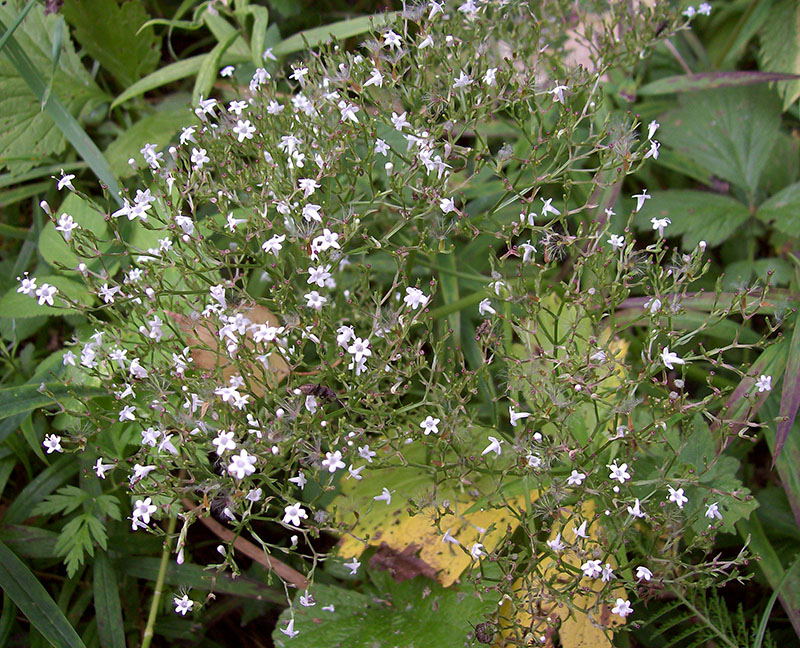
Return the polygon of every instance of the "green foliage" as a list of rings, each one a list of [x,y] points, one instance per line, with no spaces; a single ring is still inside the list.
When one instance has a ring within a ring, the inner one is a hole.
[[[49,156],[63,153],[67,144],[67,138],[51,116],[42,110],[41,100],[32,93],[28,84],[5,52],[0,53],[0,168],[6,167],[15,174],[24,173]],[[85,117],[100,108],[100,104],[108,99],[83,66],[75,51],[70,38],[65,36],[59,51],[58,68],[53,80],[52,91],[63,103],[70,114]],[[45,17],[42,6],[37,3],[12,37],[24,51],[42,79],[51,79],[53,33],[59,18],[53,15]],[[0,4],[0,30],[11,23],[20,7],[15,1]]]
[[[160,40],[152,26],[139,30],[149,17],[143,2],[139,0],[127,0],[120,3],[116,0],[67,0],[62,8],[62,13],[72,28],[74,37],[91,57],[110,72],[122,88],[127,87],[156,68],[160,59]]]
[[[314,607],[297,606],[284,611],[272,636],[277,646],[290,645],[305,648],[320,648],[333,645],[346,645],[355,648],[391,648],[401,642],[404,646],[463,645],[474,635],[474,626],[486,621],[489,614],[498,604],[495,596],[478,597],[474,592],[453,587],[446,589],[427,579],[420,577],[397,583],[386,572],[368,572],[375,585],[365,584],[363,592],[318,583],[308,589],[316,602]],[[301,633],[289,642],[288,637],[280,631],[294,618],[294,630]],[[332,605],[335,610],[329,611],[321,609]]]
[[[793,0],[779,0],[775,3],[758,3],[764,5],[771,5],[764,20],[760,33],[760,57],[761,65],[764,70],[800,74],[800,6]],[[777,83],[778,90],[783,100],[784,111],[800,97],[800,81]]]

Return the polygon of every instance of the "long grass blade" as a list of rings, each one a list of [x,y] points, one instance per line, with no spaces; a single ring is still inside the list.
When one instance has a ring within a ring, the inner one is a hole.
[[[0,36],[0,51],[2,49],[9,38],[11,37],[35,3],[36,0],[28,0],[27,4],[23,8],[2,36]]]

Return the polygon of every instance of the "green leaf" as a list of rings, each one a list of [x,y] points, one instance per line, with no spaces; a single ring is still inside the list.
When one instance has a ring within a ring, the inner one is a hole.
[[[772,6],[760,34],[760,49],[759,56],[762,70],[800,74],[800,5],[794,0],[782,0]],[[800,95],[800,81],[777,83],[778,91],[783,100],[784,111],[795,102]]]
[[[240,36],[237,32],[233,31],[221,40],[206,56],[200,67],[195,83],[192,96],[192,104],[196,106],[202,97],[207,97],[210,92],[217,77],[220,67],[220,62],[224,53]]]
[[[2,614],[0,617],[0,646],[6,647],[8,644],[15,619],[17,610],[16,606],[8,594],[9,593],[3,592],[3,605]]]
[[[3,517],[4,525],[19,524],[29,517],[34,506],[41,501],[54,490],[73,477],[79,471],[79,465],[73,456],[65,456],[60,458],[34,478],[17,496],[11,504]]]
[[[385,572],[377,575],[383,586],[378,593],[363,594],[353,590],[316,583],[308,588],[316,601],[316,606],[309,608],[297,605],[283,611],[273,634],[276,645],[290,645],[299,648],[325,648],[336,645],[358,648],[392,648],[396,646],[452,646],[471,645],[469,638],[474,635],[474,626],[484,621],[497,604],[490,596],[480,600],[475,592],[460,591],[456,586],[445,589],[433,581],[419,577],[399,583],[388,582]],[[280,632],[294,618],[294,630],[300,632],[288,644],[284,643],[287,637]],[[321,609],[331,604],[335,606],[333,612]]]
[[[91,495],[83,490],[73,485],[67,485],[60,489],[54,494],[49,496],[43,501],[36,505],[30,513],[33,516],[45,515],[47,516],[59,514],[68,515],[81,507],[84,502],[91,499]]]
[[[39,305],[36,298],[17,292],[16,287],[12,287],[0,300],[0,319],[21,319],[38,317],[44,315],[63,315],[71,312],[59,295],[86,305],[91,304],[93,299],[84,285],[62,276],[56,275],[45,275],[37,278],[37,285],[41,286],[45,283],[49,283],[57,288],[58,292],[54,299],[54,307],[46,304]]]
[[[653,193],[653,198],[649,200],[635,218],[635,224],[638,229],[643,231],[652,229],[651,218],[669,218],[672,222],[665,230],[665,236],[669,237],[681,235],[684,249],[693,249],[701,240],[705,240],[710,247],[714,247],[729,239],[749,217],[749,211],[745,205],[730,197],[708,192],[685,190],[674,190]]]
[[[27,384],[0,389],[0,420],[22,413],[49,406],[54,404],[54,397],[58,399],[65,398],[78,398],[84,400],[95,396],[108,395],[107,390],[99,387],[91,387],[83,385],[66,385],[60,382],[43,383],[45,390],[40,390],[40,384]]]
[[[1,524],[0,529],[0,542],[5,542],[17,555],[28,558],[51,558],[56,557],[55,546],[58,534],[40,527],[14,524]]]
[[[72,216],[78,225],[84,230],[91,233],[98,241],[98,248],[101,253],[107,251],[113,244],[108,226],[103,215],[92,205],[76,194],[70,193],[61,204],[58,210],[53,213],[61,214],[66,213]],[[44,227],[39,235],[38,246],[41,256],[49,265],[63,273],[77,274],[77,267],[82,260],[72,250],[70,244],[66,242],[61,232],[57,231],[55,223],[49,221]],[[100,266],[101,260],[94,262],[86,263],[93,269],[105,269],[109,275],[113,275],[115,268],[111,266]]]
[[[753,278],[759,279],[763,284],[766,280],[768,273],[772,273],[770,284],[774,286],[787,284],[791,280],[793,273],[792,266],[785,260],[778,258],[768,258],[755,261],[745,260],[729,264],[725,269],[725,277],[723,283],[723,290],[736,290],[750,283]]]
[[[787,187],[772,196],[758,207],[756,215],[760,220],[770,223],[781,232],[790,236],[798,236],[800,232],[800,181]]]
[[[63,555],[68,577],[72,578],[83,564],[87,553],[92,557],[94,553],[94,547],[90,531],[89,520],[97,520],[87,513],[76,517],[67,522],[59,534],[55,547],[57,555]]]
[[[254,21],[251,33],[251,56],[253,64],[257,67],[262,67],[263,63],[262,55],[265,49],[265,42],[267,31],[269,14],[266,7],[251,5],[245,9],[254,16]]]
[[[203,591],[211,591],[278,603],[285,604],[286,598],[283,591],[268,586],[261,581],[244,576],[240,576],[234,579],[224,572],[218,574],[200,565],[188,563],[179,566],[170,560],[164,582],[169,585],[190,587]],[[116,562],[116,566],[119,572],[133,577],[153,581],[158,579],[160,559],[156,558],[129,556]]]
[[[393,23],[400,12],[395,11],[349,19],[300,32],[284,40],[273,48],[274,56],[285,56],[326,42],[330,39],[346,39],[366,33],[373,29],[379,29],[388,24]]]
[[[51,597],[29,569],[6,545],[0,543],[0,585],[34,627],[54,646],[70,648],[86,648],[80,638]]]
[[[772,82],[800,79],[800,75],[772,72],[752,71],[723,71],[680,75],[663,78],[645,85],[638,89],[637,94],[641,96],[689,92],[718,88],[744,86]]]
[[[37,0],[28,0],[25,6],[21,9],[16,17],[8,27],[4,34],[0,38],[0,49],[1,51],[6,42],[13,34],[22,22]]]
[[[144,143],[151,143],[160,148],[164,148],[181,128],[189,125],[196,120],[194,115],[187,106],[162,108],[144,117],[122,132],[109,146],[104,153],[113,172],[122,178],[136,174],[135,170],[127,163],[129,159],[138,155]]]
[[[98,552],[93,564],[93,580],[94,602],[100,644],[102,648],[125,648],[125,638],[117,575],[108,557],[105,552]]]
[[[114,0],[67,0],[60,11],[72,27],[74,37],[91,57],[112,74],[122,87],[128,86],[155,69],[160,59],[160,41],[152,27],[138,30],[150,18],[141,0],[128,0],[121,4]]]
[[[0,168],[6,166],[15,174],[23,173],[35,165],[43,158],[64,153],[69,138],[75,144],[82,131],[73,116],[86,115],[106,100],[106,96],[94,82],[81,63],[69,38],[65,37],[51,94],[43,113],[41,104],[47,85],[44,80],[51,77],[53,32],[58,19],[55,15],[45,17],[42,6],[37,4],[6,44],[4,56],[0,56],[0,87],[4,88],[0,96]],[[0,3],[0,31],[16,18],[16,2]],[[89,163],[86,146],[76,144],[76,148]]]
[[[658,134],[661,142],[706,168],[713,174],[744,189],[752,200],[759,185],[763,169],[773,149],[780,128],[780,105],[775,92],[763,86],[722,88],[679,95],[679,107],[660,118],[662,126]]]

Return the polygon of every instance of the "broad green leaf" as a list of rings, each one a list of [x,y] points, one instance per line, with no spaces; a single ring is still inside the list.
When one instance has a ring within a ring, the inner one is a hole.
[[[761,68],[768,71],[800,74],[800,5],[794,0],[782,0],[773,5],[765,22],[762,27],[760,35],[760,52]],[[783,100],[783,106],[784,110],[793,104],[800,95],[800,81],[778,83],[778,91]]]
[[[752,201],[760,184],[762,171],[773,149],[780,128],[780,103],[774,91],[762,86],[724,88],[679,94],[679,107],[660,118],[662,126],[658,134],[660,142],[702,165],[719,178],[735,184],[746,191]]]
[[[79,636],[56,604],[30,570],[6,545],[0,542],[0,585],[30,622],[52,645],[67,648],[86,648]]]
[[[639,230],[652,230],[651,218],[669,218],[672,222],[665,230],[665,237],[681,236],[684,249],[693,249],[701,240],[705,240],[709,246],[714,247],[729,239],[749,217],[749,211],[745,205],[730,197],[714,193],[688,190],[670,190],[652,193],[653,198],[647,201],[641,211],[636,215],[635,224]]]
[[[102,253],[112,246],[111,235],[103,214],[82,198],[75,194],[70,193],[54,213],[59,217],[65,213],[71,215],[80,228],[94,235],[99,243],[98,248]],[[64,274],[77,274],[77,267],[82,260],[72,251],[70,244],[65,241],[62,233],[56,230],[56,225],[50,220],[44,227],[39,235],[38,248],[43,259],[51,266]],[[119,262],[114,261],[113,266],[104,267],[111,276]],[[100,269],[99,261],[87,264],[94,268]]]
[[[190,587],[202,591],[211,591],[277,603],[285,604],[286,599],[284,591],[271,587],[260,581],[243,575],[234,579],[229,574],[210,571],[203,566],[186,562],[182,565],[178,565],[171,561],[168,565],[164,582],[169,585]],[[160,564],[159,558],[129,556],[119,560],[115,564],[119,572],[132,577],[152,581],[157,581]]]
[[[277,646],[293,646],[297,648],[327,648],[331,646],[347,646],[351,648],[381,648],[471,645],[468,639],[474,635],[474,626],[485,621],[497,605],[496,596],[484,596],[482,601],[475,592],[459,591],[456,587],[445,589],[422,576],[399,583],[386,584],[376,593],[363,594],[353,590],[321,584],[314,584],[308,589],[316,601],[315,607],[306,608],[298,604],[284,611],[273,634],[273,639]],[[291,640],[281,632],[294,617],[294,630],[300,633]],[[335,606],[333,611],[321,609],[331,605]]]
[[[122,132],[109,146],[105,151],[105,155],[113,172],[120,177],[126,177],[136,174],[135,170],[127,163],[130,158],[137,158],[140,154],[140,150],[145,143],[151,143],[160,148],[165,147],[182,127],[187,126],[196,121],[195,115],[186,105],[160,109],[144,117]]]
[[[62,153],[66,148],[68,136],[54,120],[50,110],[42,111],[41,102],[52,68],[52,51],[53,32],[58,19],[56,15],[44,16],[43,6],[37,4],[7,42],[0,58],[0,87],[4,88],[0,96],[0,168],[7,166],[12,173],[19,174],[37,165],[42,158]],[[80,61],[69,38],[65,37],[63,41],[58,70],[55,77],[48,106],[55,105],[54,100],[57,96],[69,116],[85,115],[96,109],[107,97],[94,82]],[[0,3],[0,32],[16,18],[21,3],[12,1]],[[22,76],[16,61],[20,51],[30,64],[27,78]],[[32,81],[40,83],[40,94],[36,96],[29,85]]]
[[[0,300],[0,319],[22,319],[38,317],[45,315],[64,315],[71,311],[61,296],[85,305],[91,304],[93,299],[83,284],[59,275],[36,276],[38,287],[48,283],[57,288],[58,292],[54,297],[54,305],[50,306],[46,304],[39,305],[37,298],[19,293],[15,286],[8,290]]]
[[[0,646],[7,647],[15,619],[17,610],[16,606],[8,594],[9,593],[3,592],[3,605],[2,614],[0,617]]]
[[[254,20],[251,35],[251,57],[253,63],[257,68],[263,66],[263,61],[262,56],[265,49],[265,42],[267,31],[269,14],[267,8],[255,5],[251,5],[245,9],[254,16]]]
[[[24,384],[0,389],[0,420],[22,413],[28,412],[54,404],[53,398],[47,393],[40,391],[40,384]],[[44,383],[45,390],[57,398],[77,397],[83,399],[101,395],[107,395],[108,391],[98,387],[91,387],[78,385],[68,386],[58,382]]]
[[[93,563],[93,581],[94,601],[100,644],[103,648],[125,648],[126,643],[125,638],[117,575],[113,566],[105,552],[98,552]]]
[[[638,89],[637,94],[641,96],[689,92],[727,87],[744,86],[765,83],[800,79],[799,75],[773,72],[754,71],[723,71],[680,75],[663,78],[645,85]]]
[[[783,233],[795,237],[800,235],[800,181],[789,186],[772,196],[758,207],[756,215],[759,219],[772,224],[777,229]]]
[[[160,59],[160,41],[152,27],[139,30],[149,17],[142,0],[128,0],[121,4],[114,0],[67,0],[60,11],[71,26],[74,37],[91,57],[112,74],[122,87],[127,87],[155,69]]]

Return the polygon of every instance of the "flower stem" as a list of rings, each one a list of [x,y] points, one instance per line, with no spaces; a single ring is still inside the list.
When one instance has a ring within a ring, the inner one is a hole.
[[[142,639],[141,648],[149,648],[154,635],[154,627],[159,607],[166,574],[171,545],[171,539],[176,527],[177,517],[174,513],[169,519],[157,578],[152,602],[150,608],[147,622]]]

